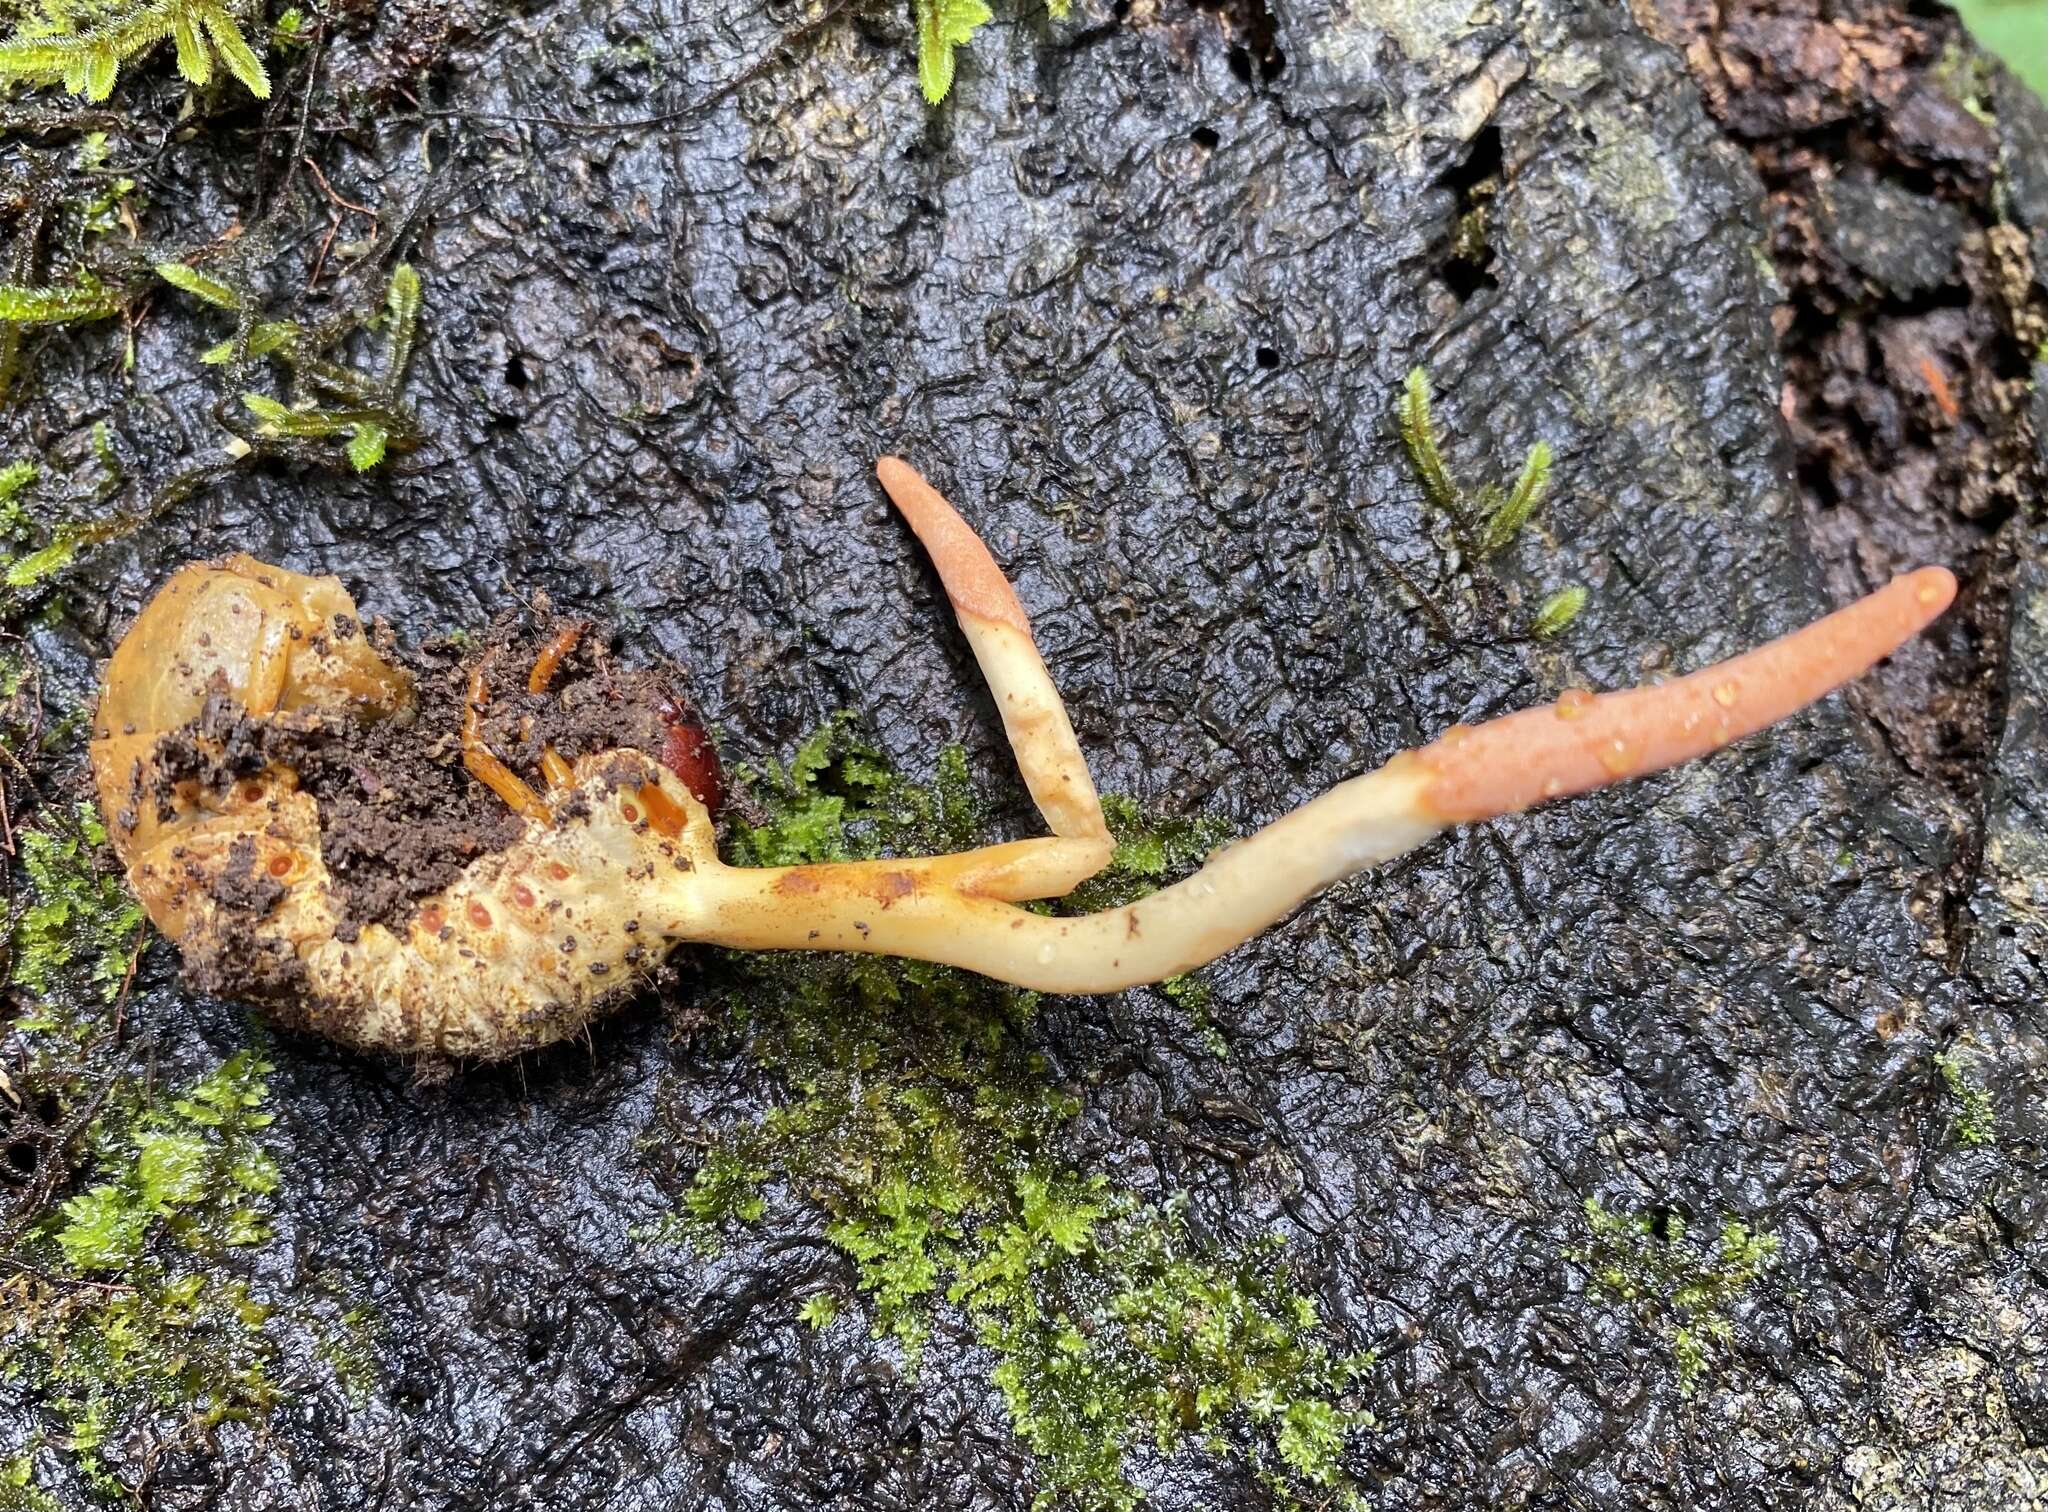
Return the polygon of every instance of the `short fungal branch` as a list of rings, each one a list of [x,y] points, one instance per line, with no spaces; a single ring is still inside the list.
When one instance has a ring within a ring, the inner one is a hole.
[[[1333,883],[1411,850],[1452,826],[1517,812],[1551,798],[1582,793],[1695,759],[1782,719],[1860,675],[1927,625],[1951,603],[1956,583],[1946,568],[1922,568],[1816,623],[1747,654],[1662,685],[1603,695],[1575,689],[1553,704],[1451,732],[1333,790],[1213,856],[1193,877],[1127,906],[1072,919],[1018,909],[1015,901],[1061,894],[1106,864],[1111,848],[1093,781],[1014,593],[977,535],[909,465],[891,457],[878,466],[883,486],[924,543],[994,693],[1024,779],[1054,836],[947,856],[774,868],[729,868],[704,855],[694,872],[671,883],[678,933],[743,949],[832,949],[945,962],[1031,989],[1072,993],[1107,992],[1184,973],[1239,945]]]

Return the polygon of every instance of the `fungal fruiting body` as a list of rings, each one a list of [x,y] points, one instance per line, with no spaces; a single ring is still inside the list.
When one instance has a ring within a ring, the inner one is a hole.
[[[567,759],[546,747],[535,762],[538,790],[487,746],[482,661],[474,672],[459,744],[465,766],[519,815],[520,831],[391,923],[346,921],[323,848],[322,812],[290,762],[222,714],[266,727],[409,718],[412,684],[368,640],[341,585],[240,558],[182,568],[144,610],[109,662],[91,757],[111,835],[135,892],[204,988],[269,1002],[287,1021],[360,1047],[491,1060],[570,1035],[677,944],[857,951],[943,962],[1036,990],[1092,994],[1159,980],[1214,960],[1338,880],[1410,850],[1446,829],[1649,773],[1704,754],[1782,718],[1867,670],[1942,613],[1956,590],[1947,570],[1925,567],[1808,627],[1725,663],[1661,685],[1606,695],[1570,692],[1556,704],[1461,729],[1338,787],[1211,857],[1192,877],[1127,906],[1079,918],[1044,915],[1016,905],[1064,894],[1107,864],[1114,846],[1078,742],[1012,588],[967,522],[905,462],[881,462],[880,481],[926,548],[994,695],[1021,774],[1052,835],[948,855],[776,868],[730,868],[716,854],[716,769],[701,731],[666,703],[650,749],[622,746]],[[221,759],[205,781],[171,758],[197,747]],[[536,659],[527,687],[542,694],[554,670],[549,643]]]

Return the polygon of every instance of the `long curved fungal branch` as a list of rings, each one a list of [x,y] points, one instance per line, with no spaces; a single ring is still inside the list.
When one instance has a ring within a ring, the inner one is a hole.
[[[1335,882],[1422,845],[1445,829],[1653,772],[1706,754],[1782,718],[1863,673],[1940,615],[1956,592],[1945,568],[1922,568],[1823,620],[1742,656],[1662,685],[1604,695],[1574,690],[1552,705],[1459,730],[1338,787],[1213,856],[1194,876],[1130,905],[1074,919],[1043,915],[1014,905],[1066,892],[1107,863],[1113,847],[1083,755],[1014,592],[976,532],[907,463],[888,457],[877,467],[882,484],[926,548],[992,692],[1022,775],[1052,835],[943,856],[770,868],[731,867],[720,860],[711,811],[719,781],[701,731],[664,690],[644,688],[646,742],[567,759],[545,744],[537,761],[546,799],[483,744],[484,661],[475,667],[461,724],[464,763],[524,820],[514,843],[477,859],[398,923],[346,921],[323,846],[321,809],[283,756],[222,781],[192,775],[251,747],[218,734],[210,711],[226,695],[254,722],[288,718],[301,741],[322,726],[389,718],[411,710],[410,683],[354,633],[354,607],[338,585],[242,559],[184,568],[144,611],[113,657],[95,723],[94,772],[131,885],[205,987],[264,1001],[290,1021],[361,1047],[497,1059],[572,1034],[678,942],[889,954],[951,964],[1031,989],[1105,993],[1187,971],[1235,947]],[[543,698],[581,628],[564,629],[537,654],[525,690]]]

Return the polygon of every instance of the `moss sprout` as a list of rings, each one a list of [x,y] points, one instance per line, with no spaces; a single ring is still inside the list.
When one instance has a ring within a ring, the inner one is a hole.
[[[256,1050],[244,1050],[161,1101],[148,1099],[134,1081],[117,1083],[92,1124],[89,1185],[30,1231],[19,1251],[27,1264],[0,1283],[0,1354],[7,1377],[31,1389],[64,1425],[71,1456],[89,1485],[111,1498],[127,1489],[101,1459],[102,1445],[137,1434],[158,1442],[204,1435],[224,1420],[258,1416],[278,1398],[271,1372],[275,1351],[262,1329],[270,1310],[239,1280],[212,1273],[205,1262],[227,1248],[261,1243],[267,1236],[262,1210],[278,1174],[258,1135],[271,1119],[264,1109],[270,1066]]]
[[[1956,1137],[1964,1146],[1975,1148],[1996,1144],[1996,1117],[1990,1093],[1972,1077],[1968,1066],[1959,1050],[1952,1048],[1934,1056],[1934,1063],[1956,1108],[1954,1124]]]
[[[1532,445],[1512,486],[1489,482],[1472,491],[1459,484],[1445,459],[1434,413],[1431,383],[1424,368],[1410,370],[1395,404],[1397,428],[1412,468],[1428,502],[1444,516],[1460,549],[1477,560],[1497,554],[1513,542],[1531,521],[1549,489],[1554,458],[1550,444],[1540,439]],[[1537,638],[1552,638],[1568,627],[1586,601],[1586,589],[1574,587],[1552,594],[1539,609],[1528,633]]]
[[[1551,594],[1544,600],[1531,624],[1531,634],[1540,640],[1554,638],[1570,626],[1584,610],[1589,598],[1588,590],[1582,586],[1572,585]]]
[[[413,351],[422,299],[422,282],[410,264],[396,265],[386,286],[383,310],[375,318],[385,329],[384,351],[374,370],[362,370],[335,359],[334,351],[352,335],[356,323],[346,322],[318,329],[293,321],[261,318],[249,296],[228,279],[181,262],[167,261],[156,264],[157,275],[191,297],[239,317],[235,334],[203,352],[202,363],[243,368],[267,358],[284,370],[289,388],[285,400],[253,389],[242,392],[242,404],[256,422],[253,439],[260,445],[316,464],[333,465],[343,461],[356,472],[370,471],[384,461],[390,451],[411,449],[419,440],[417,423],[400,396]]]
[[[269,77],[243,30],[245,18],[220,0],[41,0],[0,47],[0,81],[57,86],[92,101],[107,100],[121,71],[168,40],[173,43],[178,71],[191,85],[205,87],[219,70],[235,78],[258,100],[270,97]]]
[[[18,284],[0,284],[0,323],[17,326],[68,324],[107,319],[119,313],[121,305],[115,294],[90,277],[82,277],[74,284],[54,286],[33,286]]]
[[[111,1001],[125,979],[142,938],[142,915],[120,877],[103,864],[105,831],[95,808],[81,803],[68,813],[58,810],[20,836],[21,856],[28,883],[28,899],[10,930],[12,982],[39,995],[49,995],[74,967],[101,999]]]
[[[1675,1212],[1633,1214],[1610,1211],[1594,1196],[1583,1204],[1590,1241],[1585,1248],[1566,1250],[1566,1256],[1586,1269],[1592,1288],[1630,1306],[1636,1315],[1663,1335],[1671,1348],[1682,1394],[1692,1395],[1711,1360],[1731,1342],[1734,1328],[1727,1311],[1774,1263],[1780,1243],[1775,1236],[1756,1232],[1732,1217],[1723,1223],[1717,1243],[1706,1250],[1689,1240],[1685,1219]]]
[[[984,0],[911,0],[912,17],[916,35],[919,84],[927,103],[936,107],[949,93],[955,76],[955,49],[968,44],[979,29],[993,19],[993,13]],[[1068,18],[1071,0],[1047,0],[1047,13],[1055,22]]]

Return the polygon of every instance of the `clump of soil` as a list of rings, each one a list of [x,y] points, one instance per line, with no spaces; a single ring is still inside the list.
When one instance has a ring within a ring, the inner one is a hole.
[[[369,922],[401,928],[423,899],[447,887],[473,860],[512,844],[524,822],[463,766],[461,733],[471,676],[480,665],[485,671],[484,737],[492,752],[541,793],[540,757],[549,746],[568,760],[624,747],[662,756],[676,716],[696,726],[679,669],[624,668],[615,662],[601,634],[584,626],[541,694],[528,692],[528,677],[541,650],[572,625],[541,607],[532,615],[499,622],[485,636],[441,638],[410,652],[399,650],[383,625],[374,629],[379,651],[413,674],[417,707],[410,717],[365,721],[302,713],[256,719],[225,692],[211,698],[198,720],[165,736],[155,752],[160,804],[179,781],[196,780],[215,791],[258,774],[275,762],[291,767],[319,808],[323,855],[343,917],[338,934],[348,940]],[[274,903],[253,882],[218,901],[260,919]]]

